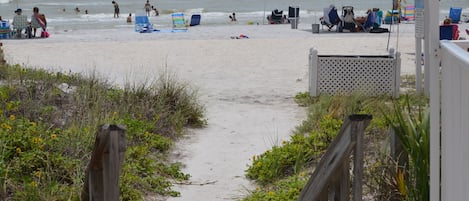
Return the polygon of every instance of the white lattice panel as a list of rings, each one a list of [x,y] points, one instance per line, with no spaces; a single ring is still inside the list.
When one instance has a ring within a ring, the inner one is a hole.
[[[317,63],[318,66],[317,71],[317,89],[318,94],[327,94],[332,95],[357,93],[365,95],[374,96],[386,94],[393,95],[395,91],[396,76],[396,61],[394,58],[385,56],[380,57],[376,56],[318,56]]]

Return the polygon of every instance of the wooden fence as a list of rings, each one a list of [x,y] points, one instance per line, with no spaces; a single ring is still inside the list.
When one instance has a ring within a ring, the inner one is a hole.
[[[350,162],[350,155],[354,152],[353,171],[353,183],[352,192],[354,201],[362,200],[362,189],[363,167],[364,153],[363,149],[364,131],[373,117],[369,115],[351,115],[344,122],[338,135],[329,146],[325,154],[324,154],[305,187],[299,196],[298,201],[325,201],[329,200],[350,201],[350,172],[349,168]]]
[[[122,126],[118,125],[104,125],[99,128],[96,138],[90,162],[88,165],[86,172],[86,176],[81,198],[82,201],[119,201],[119,187],[118,182],[120,173],[124,160],[126,148],[126,137],[125,133],[126,129]]]

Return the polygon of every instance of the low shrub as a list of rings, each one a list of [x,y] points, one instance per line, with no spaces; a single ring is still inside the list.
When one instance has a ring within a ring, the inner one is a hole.
[[[184,133],[185,127],[200,127],[206,124],[204,117],[205,108],[198,103],[197,93],[186,84],[178,81],[173,77],[164,75],[152,85],[142,85],[131,87],[115,88],[94,74],[88,77],[70,73],[50,72],[43,70],[25,69],[18,66],[0,65],[2,76],[0,82],[0,152],[0,200],[79,200],[84,178],[85,170],[91,154],[98,126],[105,124],[120,124],[126,126],[127,151],[120,179],[121,200],[143,200],[144,196],[150,194],[157,194],[165,196],[179,196],[178,192],[172,190],[172,180],[187,180],[190,175],[181,172],[179,163],[169,163],[167,159],[168,151],[173,144],[173,140]]]

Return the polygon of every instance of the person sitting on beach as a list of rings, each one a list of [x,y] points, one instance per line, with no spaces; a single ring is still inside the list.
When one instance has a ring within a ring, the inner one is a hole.
[[[147,0],[145,4],[144,3],[144,8],[146,12],[148,17],[150,17],[150,12],[152,8],[150,3],[149,0]]]
[[[29,27],[29,23],[27,19],[27,16],[22,15],[22,10],[21,8],[17,8],[19,9],[15,10],[16,15],[13,18],[12,24],[14,29],[15,31],[16,29],[17,37],[20,38],[21,38],[21,34],[23,30],[23,29],[27,29]]]
[[[443,22],[443,26],[452,26],[453,28],[453,34],[452,39],[454,40],[458,40],[459,38],[459,30],[458,25],[454,24],[451,24],[452,20],[451,18],[445,18]]]
[[[119,6],[117,2],[116,1],[112,1],[112,3],[114,6],[114,18],[119,18],[119,14],[120,10],[119,12]]]
[[[282,9],[280,12],[277,8],[270,13],[272,14],[267,16],[267,21],[268,19],[269,24],[282,24],[283,22],[283,13]]]
[[[37,28],[42,28],[43,31],[47,30],[46,29],[46,22],[45,15],[43,14],[39,14],[39,9],[38,7],[34,7],[33,10],[33,14],[31,17],[31,27],[33,30],[32,37],[36,37],[36,34]]]
[[[328,31],[331,31],[334,26],[338,25],[341,21],[336,8],[335,5],[331,4],[329,7],[325,8],[324,9],[324,16],[320,18],[321,24],[325,25],[328,27]]]
[[[286,24],[284,23],[289,24],[290,22],[290,20],[285,16],[287,15],[283,15],[282,23]]]
[[[132,16],[130,12],[127,18],[127,23],[132,23]]]

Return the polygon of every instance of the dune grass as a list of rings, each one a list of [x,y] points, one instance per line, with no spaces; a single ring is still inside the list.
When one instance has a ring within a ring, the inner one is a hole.
[[[296,200],[318,161],[339,130],[345,117],[352,114],[371,114],[373,118],[365,132],[365,159],[364,192],[367,197],[376,200],[405,200],[410,197],[420,201],[422,197],[414,196],[425,191],[425,186],[429,182],[423,180],[428,172],[418,172],[423,168],[427,168],[426,160],[420,161],[424,155],[412,156],[409,166],[410,172],[397,171],[399,166],[391,157],[389,151],[389,127],[397,128],[399,137],[410,146],[405,146],[407,153],[412,154],[416,151],[424,153],[429,147],[416,145],[424,138],[423,132],[426,128],[423,114],[417,112],[418,118],[402,114],[415,114],[416,108],[428,106],[428,98],[409,94],[395,100],[388,97],[366,97],[357,95],[347,96],[321,96],[313,98],[306,93],[301,93],[296,96],[296,100],[299,105],[307,107],[307,119],[300,124],[291,136],[290,140],[272,148],[261,154],[252,157],[251,163],[246,171],[246,176],[255,181],[259,186],[255,190],[247,192],[247,196],[242,200],[247,201],[280,200],[285,201]],[[411,135],[413,131],[419,131],[417,135]],[[407,189],[411,194],[407,194],[403,189]],[[417,140],[416,136],[420,136]]]
[[[120,179],[121,200],[143,200],[145,196],[155,194],[162,196],[176,196],[180,194],[172,189],[172,180],[186,180],[191,176],[180,171],[180,163],[168,163],[168,151],[179,136],[183,135],[187,127],[202,127],[206,124],[204,107],[199,103],[196,90],[192,89],[188,84],[178,81],[175,76],[166,72],[156,80],[140,85],[130,83],[121,88],[111,85],[95,74],[86,77],[78,74],[53,72],[37,69],[30,69],[4,64],[0,66],[0,140],[0,200],[79,200],[83,184],[85,168],[89,160],[98,126],[104,124],[120,124],[125,126],[128,143],[124,165]]]

